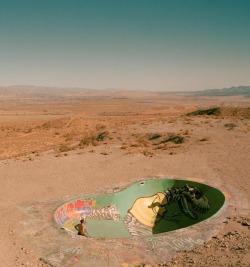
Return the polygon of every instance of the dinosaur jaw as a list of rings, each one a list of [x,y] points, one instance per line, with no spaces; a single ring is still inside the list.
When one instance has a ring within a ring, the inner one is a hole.
[[[203,196],[198,199],[194,198],[190,199],[191,204],[193,209],[197,211],[202,213],[206,213],[209,209],[210,211],[211,205],[208,199],[204,196]]]
[[[211,205],[209,201],[202,193],[198,188],[194,187],[189,187],[187,184],[184,188],[184,190],[183,194],[187,200],[191,205],[193,209],[199,212],[204,213],[211,209]]]

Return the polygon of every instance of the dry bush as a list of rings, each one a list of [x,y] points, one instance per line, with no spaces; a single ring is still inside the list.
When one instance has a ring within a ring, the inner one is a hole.
[[[86,133],[86,135],[80,140],[79,145],[81,147],[85,147],[91,144],[92,145],[96,145],[96,140],[97,136],[96,133],[92,132],[88,133]]]
[[[202,110],[198,110],[188,113],[187,112],[187,116],[195,116],[206,115],[210,116],[214,115],[212,116],[217,116],[221,114],[221,109],[219,107],[215,107],[215,108],[204,109]]]
[[[152,133],[154,134],[150,134],[148,138],[148,140],[153,140],[157,139],[161,137],[161,135],[157,133]]]
[[[61,153],[66,152],[73,150],[74,148],[66,144],[62,144],[56,149],[58,152],[63,152]]]
[[[175,144],[180,144],[184,143],[185,138],[177,134],[178,135],[174,134],[170,134],[168,138],[165,138],[158,143],[159,144],[170,142],[174,143]]]
[[[104,138],[105,140],[108,136],[108,132],[100,132],[102,133],[98,133],[96,139],[96,141],[104,141]]]
[[[97,142],[104,141],[108,136],[108,132],[104,132],[96,133],[92,131],[93,132],[86,133],[86,135],[80,140],[79,145],[81,147],[85,147],[91,144],[91,145],[95,146],[99,143]]]

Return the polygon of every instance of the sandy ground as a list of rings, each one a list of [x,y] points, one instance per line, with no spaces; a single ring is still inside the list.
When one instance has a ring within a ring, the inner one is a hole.
[[[139,94],[135,93],[114,93],[110,96],[66,96],[46,98],[34,95],[14,98],[10,95],[2,94],[0,114],[0,218],[0,266],[6,267],[21,266],[50,266],[43,261],[41,252],[21,234],[20,222],[28,218],[19,207],[25,203],[51,200],[90,194],[98,189],[134,180],[139,177],[156,176],[200,177],[205,181],[216,181],[229,187],[233,193],[230,197],[235,198],[235,206],[229,207],[233,209],[225,219],[220,231],[209,241],[191,251],[179,251],[176,257],[170,262],[163,262],[159,258],[159,266],[250,266],[250,223],[249,210],[250,182],[249,178],[250,170],[250,99],[242,97],[197,98],[184,96]],[[157,146],[149,140],[149,136],[156,133],[164,137],[174,134],[184,138],[184,142],[180,144],[168,143]],[[221,107],[221,116],[186,116],[187,113],[201,108],[216,107]]]

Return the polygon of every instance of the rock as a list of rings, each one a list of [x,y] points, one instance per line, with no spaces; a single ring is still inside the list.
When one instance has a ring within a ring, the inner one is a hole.
[[[240,223],[244,226],[250,226],[250,223],[247,221],[243,221]]]

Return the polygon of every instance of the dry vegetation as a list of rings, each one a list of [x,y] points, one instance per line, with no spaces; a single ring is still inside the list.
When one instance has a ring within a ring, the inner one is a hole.
[[[50,150],[55,150],[56,154],[84,148],[90,146],[95,147],[102,143],[111,145],[119,143],[122,149],[129,153],[142,153],[147,156],[152,156],[156,153],[175,153],[181,146],[184,150],[192,141],[192,130],[182,127],[183,129],[176,128],[178,121],[182,120],[185,125],[190,125],[200,126],[205,123],[211,126],[215,121],[226,120],[231,121],[224,124],[225,129],[232,130],[239,126],[234,122],[239,121],[242,126],[242,121],[250,118],[250,108],[240,108],[219,107],[208,109],[201,109],[190,112],[180,112],[179,118],[172,111],[166,98],[166,108],[161,114],[155,113],[153,103],[150,103],[150,109],[146,109],[139,115],[135,116],[128,113],[121,116],[113,111],[111,115],[98,115],[95,111],[86,113],[86,109],[85,105],[77,104],[77,112],[72,110],[71,116],[52,118],[39,114],[36,121],[33,116],[29,119],[29,114],[23,115],[10,116],[10,121],[5,120],[7,115],[2,115],[2,120],[0,128],[0,159],[5,159],[13,157],[24,156],[32,153],[37,155],[42,152]],[[166,123],[175,127],[168,127],[172,131],[156,131],[152,132],[142,131],[143,127],[156,123]],[[128,100],[119,100],[109,99],[109,108],[112,110],[118,106],[122,109],[126,107]],[[102,101],[98,102],[89,102],[90,106],[100,105],[102,110],[106,108],[102,106]],[[249,129],[247,121],[244,128],[248,133]],[[200,141],[207,141],[206,137],[201,136]],[[137,111],[137,105],[142,109],[140,104],[133,103]],[[73,104],[72,109],[76,108]],[[188,105],[185,109],[189,109]],[[129,127],[129,131],[125,130]]]

